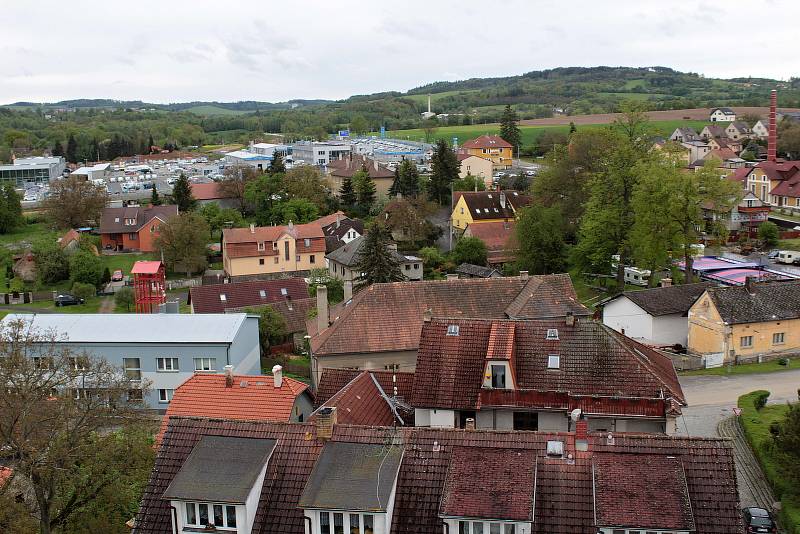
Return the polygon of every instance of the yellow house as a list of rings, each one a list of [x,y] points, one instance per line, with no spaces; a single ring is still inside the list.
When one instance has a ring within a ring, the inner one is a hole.
[[[236,276],[305,271],[315,268],[325,268],[325,237],[321,226],[317,223],[294,225],[290,222],[287,226],[256,227],[227,229],[223,230],[222,244],[224,272],[229,276]]]
[[[709,288],[688,311],[688,352],[704,357],[708,365],[756,361],[761,358],[773,358],[800,351],[800,281],[778,282],[757,282],[749,278],[744,286]]]
[[[778,188],[783,182],[797,177],[800,173],[800,161],[762,161],[752,168],[746,179],[746,188],[750,190],[762,201],[779,207],[784,205],[795,206],[800,206],[794,198],[789,198]],[[777,189],[778,194],[772,194]]]
[[[505,190],[501,191],[459,192],[453,192],[454,208],[451,215],[453,227],[464,232],[468,225],[489,222],[499,222],[512,220],[516,219],[516,211],[531,202],[531,196],[512,190]]]
[[[509,169],[512,165],[513,151],[514,147],[509,143],[500,137],[493,135],[484,135],[475,139],[468,141],[463,144],[462,149],[465,153],[487,159],[491,161],[493,165],[493,171]]]

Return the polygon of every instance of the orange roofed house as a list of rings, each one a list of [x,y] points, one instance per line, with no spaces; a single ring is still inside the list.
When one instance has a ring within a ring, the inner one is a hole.
[[[223,230],[222,243],[224,272],[229,276],[242,276],[281,273],[294,273],[325,267],[326,240],[321,226],[316,223],[294,225],[291,221],[288,225],[280,226],[237,228]]]
[[[492,162],[494,171],[509,169],[512,165],[513,151],[514,147],[509,143],[500,137],[495,135],[484,135],[475,139],[465,142],[462,147],[462,151],[468,154],[491,160]]]
[[[106,207],[102,215],[100,224],[101,244],[103,249],[122,251],[130,251],[153,252],[155,248],[155,241],[159,234],[159,227],[171,217],[178,215],[178,207],[173,205],[147,207],[133,206],[114,208]]]

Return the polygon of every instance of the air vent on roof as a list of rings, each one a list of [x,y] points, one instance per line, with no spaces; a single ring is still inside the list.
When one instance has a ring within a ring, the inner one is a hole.
[[[450,336],[458,336],[459,334],[460,329],[459,325],[448,325],[447,331],[447,335]]]
[[[225,294],[220,294],[219,297],[222,302],[225,302],[227,299]]]
[[[553,441],[547,441],[546,452],[547,456],[552,457],[559,457],[563,456],[564,449],[564,445],[562,441],[551,440]]]
[[[560,355],[551,354],[549,355],[548,356],[548,369],[560,369]]]
[[[264,290],[260,290],[259,293],[261,298],[266,298],[266,291]]]
[[[553,328],[554,329],[547,329],[546,338],[548,340],[557,340],[559,339],[559,335],[558,330]]]

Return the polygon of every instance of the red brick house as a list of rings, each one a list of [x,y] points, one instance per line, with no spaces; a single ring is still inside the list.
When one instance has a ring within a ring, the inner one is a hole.
[[[105,208],[100,221],[101,247],[107,250],[151,252],[155,251],[155,239],[159,236],[158,227],[172,217],[178,215],[178,206],[172,205],[147,207],[133,206],[114,208]]]

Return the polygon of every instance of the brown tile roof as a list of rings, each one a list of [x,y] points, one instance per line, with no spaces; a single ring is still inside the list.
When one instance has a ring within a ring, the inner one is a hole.
[[[321,217],[312,222],[318,224],[323,228],[334,223],[338,220],[342,221],[348,218],[343,211],[337,211],[337,212],[327,215]]]
[[[511,317],[549,317],[555,315],[564,315],[569,311],[589,314],[576,299],[568,275],[546,275],[525,279],[517,277],[406,282],[374,284],[356,294],[351,302],[340,305],[331,310],[332,325],[319,333],[312,321],[308,322],[312,351],[317,356],[388,351],[417,350],[424,312],[431,308],[433,316],[502,318]]]
[[[800,318],[800,279],[790,281],[758,282],[753,284],[749,290],[746,286],[714,287],[707,289],[708,293],[723,321],[729,324],[737,324],[778,321]]]
[[[79,241],[81,236],[79,232],[74,229],[69,229],[63,236],[58,239],[58,243],[61,249],[66,247],[74,241]]]
[[[513,146],[499,136],[495,135],[483,135],[465,142],[462,146],[462,148],[470,149],[499,148],[513,148]]]
[[[273,376],[243,375],[234,375],[233,387],[227,388],[224,374],[194,374],[176,389],[163,418],[156,443],[160,442],[170,418],[176,416],[210,417],[234,420],[275,421],[289,421],[296,398],[308,390],[308,385],[288,377],[283,377],[281,388],[275,388]]]
[[[483,519],[496,519],[500,518],[517,521],[533,521],[533,497],[535,482],[536,450],[517,450],[508,448],[456,447],[453,451],[446,476],[439,513],[443,516]]]
[[[155,217],[157,217],[166,222],[170,217],[178,216],[178,207],[175,205],[158,206],[142,207],[137,206],[113,208],[109,207],[104,208],[101,218],[99,232],[102,234],[136,232],[143,226]],[[135,225],[125,225],[125,219],[135,219]]]
[[[667,529],[679,531],[693,531],[695,527],[690,498],[686,484],[686,476],[681,459],[676,456],[666,456],[662,454],[594,454],[593,465],[597,522],[598,526]],[[664,493],[661,488],[672,488]]]
[[[791,197],[796,198],[800,197],[800,172],[796,172],[793,176],[780,182],[779,184],[770,191],[770,194],[778,196]]]
[[[413,425],[413,409],[407,406],[403,407],[396,406],[392,399],[392,390],[385,391],[375,376],[369,371],[361,371],[359,374],[318,407],[323,408],[336,408],[338,423],[347,424],[372,426]],[[314,415],[310,419],[314,419]]]
[[[530,196],[520,192],[512,190],[506,190],[502,191],[454,192],[454,205],[460,197],[463,197],[473,220],[511,219],[515,219],[515,211],[530,204],[532,200]]]
[[[727,175],[725,179],[733,181],[745,182],[748,176],[753,169],[749,167],[740,167],[742,168],[735,169],[733,173]]]
[[[286,323],[286,330],[288,334],[299,333],[306,332],[306,324],[311,310],[316,308],[316,298],[312,297],[288,301],[275,302],[269,305],[283,316]]]
[[[494,221],[468,225],[466,232],[471,236],[479,239],[484,242],[488,251],[493,252],[512,250],[518,248],[515,237],[515,220],[507,221]]]
[[[416,408],[430,408],[471,410],[486,406],[505,406],[573,409],[578,406],[590,413],[626,413],[630,415],[664,416],[669,406],[665,399],[674,398],[681,404],[686,403],[672,363],[668,358],[594,321],[578,319],[574,326],[568,326],[564,320],[513,321],[495,320],[435,318],[423,325],[417,360],[411,404]],[[486,358],[511,360],[514,390],[482,389]],[[548,369],[548,356],[552,354],[560,356],[559,370]],[[546,340],[548,329],[557,329],[558,340]],[[459,335],[447,335],[449,325],[459,325]]]
[[[779,181],[786,180],[795,176],[800,172],[800,161],[779,161],[775,162],[771,161],[763,161],[756,164],[755,168],[761,169],[767,176],[770,180]]]
[[[589,434],[589,453],[577,453],[573,464],[562,458],[545,458],[546,441],[555,439],[565,442],[565,451],[574,452],[574,435],[565,433],[482,431],[468,431],[448,429],[371,427],[335,425],[331,442],[382,445],[395,442],[404,449],[397,482],[391,534],[405,534],[439,531],[442,524],[439,512],[446,479],[456,451],[467,446],[504,449],[528,459],[532,450],[536,459],[537,479],[531,493],[536,492],[533,534],[595,534],[592,474],[593,457],[604,454],[676,456],[683,463],[688,493],[696,525],[696,534],[729,534],[742,531],[732,449],[729,442],[719,439],[687,438],[646,435],[615,435],[611,444],[604,435]],[[223,436],[278,440],[268,466],[252,531],[256,534],[301,534],[304,530],[303,511],[297,505],[325,443],[317,438],[314,423],[250,422],[171,417],[136,519],[135,534],[163,534],[171,531],[170,503],[161,496],[202,436]],[[669,501],[685,489],[669,486],[657,487],[658,495],[669,494]],[[660,498],[651,504],[656,509],[661,503]],[[480,463],[468,477],[481,470]]]
[[[214,200],[228,198],[221,190],[219,183],[215,182],[208,183],[192,183],[190,184],[193,197],[197,200]]]
[[[320,406],[363,372],[355,369],[344,369],[326,368],[322,373],[316,392],[316,407]],[[397,395],[408,401],[411,399],[414,372],[390,371],[377,371],[369,371],[378,381],[384,391],[390,396],[394,394],[394,388],[397,387]]]
[[[223,284],[217,284],[192,287],[189,292],[189,302],[193,307],[194,313],[222,313],[227,309],[235,309],[252,306],[256,306],[284,301],[288,298],[294,300],[309,299],[308,285],[303,278],[286,278],[288,279],[260,280]],[[225,301],[221,300],[221,295],[225,295]],[[286,295],[282,294],[285,289]]]
[[[325,237],[320,225],[315,223],[287,225],[249,228],[235,228],[223,230],[223,245],[228,256],[232,258],[260,256],[272,256],[277,255],[279,251],[273,250],[272,243],[278,240],[282,235],[287,234],[294,238],[297,253],[325,252]],[[265,242],[264,250],[258,251],[258,242]],[[304,239],[310,239],[309,247],[305,246]]]
[[[379,179],[394,178],[394,172],[388,169],[376,161],[361,155],[352,155],[352,157],[347,157],[337,160],[331,161],[328,166],[329,174],[341,177],[351,177],[363,168],[366,168],[369,174],[372,179]]]
[[[698,283],[677,285],[632,291],[626,291],[621,294],[606,301],[615,300],[623,295],[650,315],[657,316],[676,314],[686,315],[689,309],[704,292],[708,288],[717,285],[712,282],[702,282]]]

